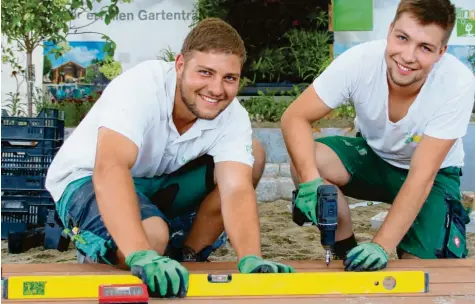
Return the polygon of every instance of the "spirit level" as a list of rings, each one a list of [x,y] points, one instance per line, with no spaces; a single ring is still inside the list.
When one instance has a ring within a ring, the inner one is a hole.
[[[313,272],[278,274],[265,273],[261,274],[190,274],[187,297],[263,296],[280,295],[312,295],[335,294],[371,294],[420,293],[428,292],[429,280],[428,274],[422,271],[379,271],[377,272]],[[116,285],[133,287],[144,283],[137,277],[132,275],[76,275],[72,276],[12,276],[4,280],[4,299],[38,299],[99,298],[101,285],[115,286]],[[122,290],[116,289],[115,291],[109,288],[102,291],[104,296],[106,291],[113,295],[118,295]]]

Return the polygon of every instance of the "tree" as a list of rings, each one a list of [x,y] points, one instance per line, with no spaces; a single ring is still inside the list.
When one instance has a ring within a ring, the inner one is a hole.
[[[93,33],[101,35],[106,42],[104,49],[106,56],[105,62],[111,62],[117,45],[106,35],[94,32],[80,32],[79,30],[87,26],[74,27],[70,24],[79,14],[84,12],[94,14],[97,16],[96,20],[103,20],[108,25],[119,13],[118,2],[130,3],[132,0],[108,0],[107,4],[93,11],[94,5],[102,0],[16,0],[14,1],[2,1],[1,6],[1,28],[9,43],[15,42],[18,46],[20,52],[26,53],[27,63],[27,67],[25,71],[27,82],[28,112],[28,116],[32,116],[34,73],[34,66],[32,60],[32,54],[35,49],[46,41],[49,41],[61,47],[53,49],[58,57],[67,49],[67,36],[72,34]],[[4,52],[6,54],[11,54],[11,48],[7,48]],[[10,60],[4,56],[2,62],[7,62]]]
[[[48,56],[45,55],[43,60],[43,76],[47,76],[50,72],[52,68],[52,63]]]

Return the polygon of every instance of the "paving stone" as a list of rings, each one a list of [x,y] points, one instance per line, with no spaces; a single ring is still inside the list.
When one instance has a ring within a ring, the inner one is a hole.
[[[260,202],[269,202],[274,201],[280,198],[280,196],[278,190],[278,186],[277,179],[273,178],[263,177],[256,188],[256,192],[257,200]]]
[[[279,173],[279,164],[267,163],[266,162],[263,174],[263,177],[277,177]]]
[[[290,164],[288,163],[284,163],[280,164],[280,170],[279,175],[282,177],[291,177]]]
[[[295,186],[291,178],[287,177],[281,177],[278,179],[278,183],[279,195],[281,199],[291,201],[292,197],[292,191],[295,190]]]

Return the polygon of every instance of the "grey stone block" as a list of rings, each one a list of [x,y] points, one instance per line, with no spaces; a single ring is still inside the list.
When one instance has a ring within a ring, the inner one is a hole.
[[[266,162],[276,164],[288,164],[290,160],[281,132],[280,128],[253,128],[253,136],[259,140],[263,145],[266,152]],[[463,168],[463,175],[461,178],[461,191],[475,191],[475,159],[473,156],[475,149],[475,123],[470,123],[468,127],[467,133],[463,138],[463,144],[466,156],[464,160],[466,165]],[[329,136],[334,135],[354,136],[355,130],[335,128],[324,128],[317,132],[314,133],[314,138]],[[74,129],[75,128],[65,128],[65,138],[68,138]]]
[[[291,177],[290,164],[288,163],[284,163],[280,164],[280,171],[279,175],[282,177]]]
[[[256,188],[256,192],[257,200],[260,202],[270,202],[279,199],[279,195],[278,188],[277,179],[273,178],[263,177]]]
[[[292,197],[292,191],[295,190],[295,186],[291,178],[287,177],[282,177],[278,178],[278,183],[279,195],[281,199],[291,201]]]
[[[279,166],[278,164],[266,163],[265,166],[263,174],[263,177],[277,177],[279,172]]]

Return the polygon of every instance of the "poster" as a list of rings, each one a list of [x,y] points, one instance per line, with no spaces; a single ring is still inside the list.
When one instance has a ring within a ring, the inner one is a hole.
[[[104,59],[104,48],[105,42],[97,41],[86,41],[82,42],[69,42],[70,50],[62,56],[58,58],[50,50],[56,48],[56,45],[46,43],[44,50],[43,75],[43,80],[44,88],[57,100],[61,100],[69,98],[76,99],[86,98],[97,92],[101,92],[110,81],[104,74],[100,72],[100,65]]]
[[[68,46],[70,50],[58,59],[49,51],[57,46],[46,43],[43,52],[43,87],[58,101],[66,99],[84,99],[101,92],[110,81],[101,71],[101,65],[104,59],[104,48],[105,42],[102,38],[102,34],[109,36],[116,44],[114,60],[119,63],[122,72],[146,60],[161,58],[167,52],[178,53],[184,40],[197,16],[194,10],[196,0],[135,0],[130,3],[119,3],[120,13],[108,25],[100,18],[91,13],[79,13],[71,26],[81,30],[68,36]],[[92,11],[98,11],[103,4],[97,2]]]

